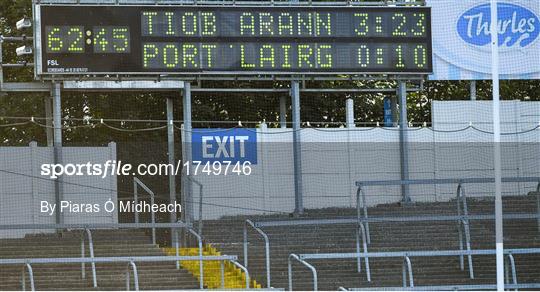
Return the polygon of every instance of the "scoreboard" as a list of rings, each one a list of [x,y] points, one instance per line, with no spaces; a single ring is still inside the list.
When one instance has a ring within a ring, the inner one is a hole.
[[[36,5],[35,13],[36,19],[37,75],[132,74],[154,75],[205,74],[324,74],[402,73],[427,74],[432,72],[431,19],[430,9],[426,7],[369,7],[229,6],[172,6]]]

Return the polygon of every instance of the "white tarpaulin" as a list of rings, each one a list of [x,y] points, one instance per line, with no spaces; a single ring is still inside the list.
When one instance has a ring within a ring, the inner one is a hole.
[[[432,9],[433,56],[434,74],[430,76],[430,80],[476,80],[491,79],[491,69],[490,0],[428,0],[427,3]],[[501,79],[540,79],[540,0],[501,0],[498,4],[498,14],[500,66]]]

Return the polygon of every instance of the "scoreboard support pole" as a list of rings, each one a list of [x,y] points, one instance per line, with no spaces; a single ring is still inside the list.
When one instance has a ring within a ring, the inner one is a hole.
[[[53,115],[54,137],[53,143],[54,147],[54,164],[63,164],[62,141],[61,100],[61,83],[55,82],[57,83],[53,83],[52,89],[53,103]],[[62,176],[58,176],[55,181],[55,200],[56,206],[60,206],[63,199],[63,193]],[[56,224],[63,224],[63,218],[62,213],[57,210],[56,213]],[[58,232],[61,230],[57,230]]]
[[[294,211],[295,215],[302,215],[304,211],[303,202],[302,176],[301,155],[301,131],[300,104],[300,86],[299,81],[291,81],[292,114],[293,136],[293,146],[294,168],[294,176],[295,198],[295,209]]]
[[[477,98],[477,85],[476,80],[472,80],[470,83],[470,99],[471,101],[475,101]]]
[[[186,162],[190,162],[192,158],[192,111],[191,88],[191,84],[185,81],[183,91],[183,124],[184,136],[183,146],[185,155],[184,160]],[[189,224],[193,222],[193,203],[191,182],[187,179],[183,181],[185,182],[183,202],[183,210],[184,218],[185,222]]]
[[[168,151],[168,157],[169,165],[175,165],[175,157],[174,134],[174,100],[172,97],[168,97],[166,102],[167,118],[167,129]],[[171,205],[176,205],[176,178],[174,173],[169,173],[169,200]],[[174,229],[171,229],[171,246],[175,246],[177,238],[175,235],[176,233]],[[170,212],[170,222],[174,224],[177,220],[177,216],[176,212]]]
[[[347,128],[355,128],[354,106],[354,101],[352,98],[348,98],[346,101],[346,120]]]
[[[398,117],[397,104],[397,97],[394,95],[393,95],[390,97],[391,101],[391,107],[393,124],[392,127],[396,127],[397,125]]]
[[[52,119],[53,114],[52,113],[52,94],[51,94],[44,97],[45,114],[46,118],[46,127],[45,132],[46,130],[47,147],[52,147],[54,146],[53,139],[54,135]]]
[[[279,107],[280,113],[279,111],[280,127],[283,128],[287,128],[287,115],[286,117],[287,111],[287,100],[285,96],[280,96],[280,109]]]
[[[401,180],[409,180],[409,171],[408,130],[408,124],[407,101],[407,94],[406,81],[399,81],[398,86],[398,94],[400,101],[400,116],[399,120],[400,132],[400,149],[401,171]],[[409,192],[409,185],[402,185],[402,199],[403,203],[409,203],[411,200]]]

